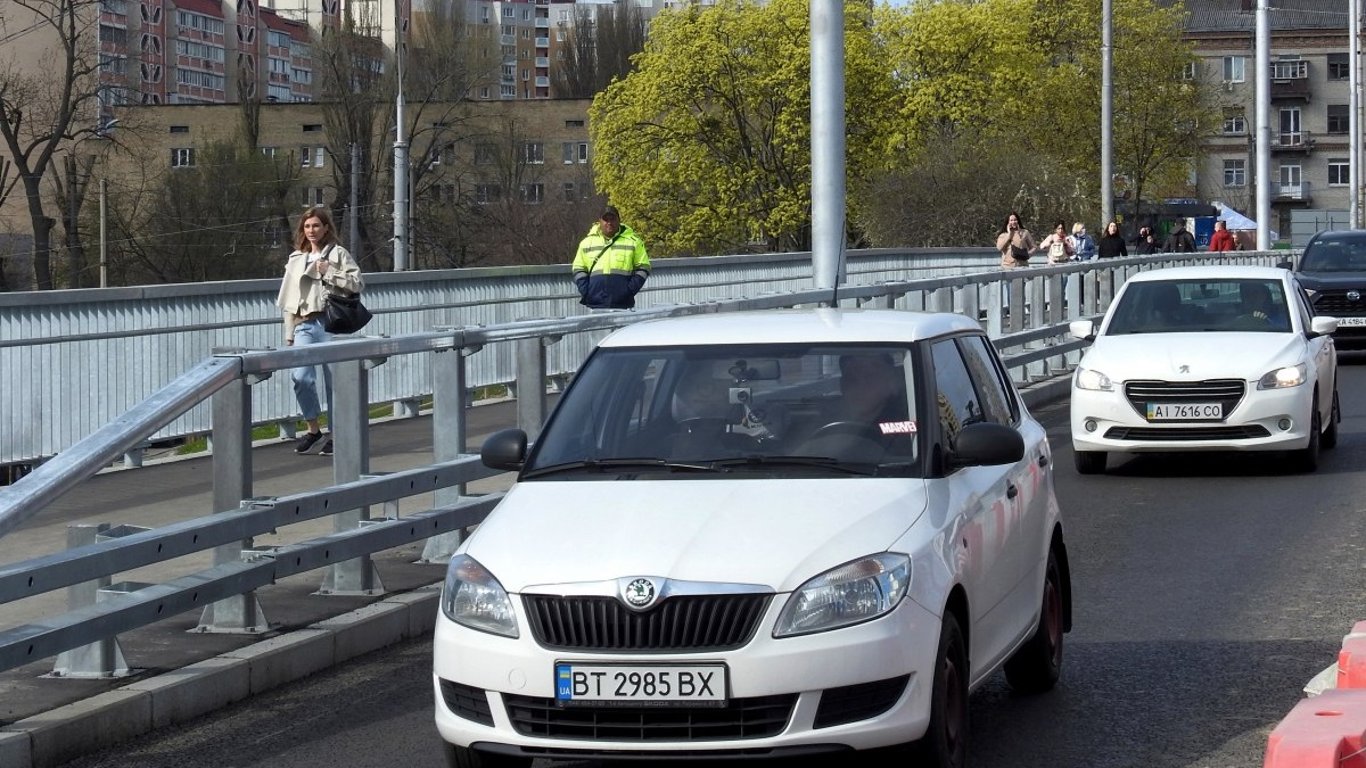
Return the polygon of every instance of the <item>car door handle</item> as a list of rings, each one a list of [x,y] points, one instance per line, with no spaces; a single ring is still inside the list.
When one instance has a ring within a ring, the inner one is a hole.
[[[1047,455],[1040,455],[1037,462],[1039,466],[1044,467],[1048,466],[1050,460]]]
[[[1007,497],[1010,499],[1015,499],[1019,492],[1018,487],[1013,483],[1009,483],[1007,489]]]

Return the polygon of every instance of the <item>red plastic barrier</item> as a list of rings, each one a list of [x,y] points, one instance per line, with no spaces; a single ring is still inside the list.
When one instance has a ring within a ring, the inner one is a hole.
[[[1338,660],[1338,668],[1337,687],[1341,689],[1355,689],[1366,688],[1366,621],[1360,621],[1355,624],[1351,633],[1344,637]]]
[[[1366,768],[1366,691],[1350,690],[1329,690],[1320,695],[1300,701],[1270,734],[1263,768]]]

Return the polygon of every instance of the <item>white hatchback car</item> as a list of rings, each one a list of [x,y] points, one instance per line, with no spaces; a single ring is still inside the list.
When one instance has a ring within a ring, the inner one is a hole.
[[[1086,474],[1104,472],[1108,453],[1199,451],[1292,451],[1297,469],[1315,471],[1321,448],[1335,447],[1340,417],[1336,381],[1336,352],[1331,335],[1338,323],[1333,317],[1313,316],[1306,296],[1291,272],[1276,268],[1230,265],[1167,268],[1140,273],[1129,279],[1112,302],[1097,332],[1090,320],[1071,323],[1073,336],[1094,340],[1073,375],[1070,422],[1077,471]]]
[[[434,640],[435,721],[454,766],[527,766],[533,759],[775,757],[839,752],[914,742],[933,766],[961,766],[967,754],[968,692],[1001,667],[1017,690],[1046,691],[1058,680],[1071,612],[1069,570],[1046,433],[1022,404],[990,342],[975,322],[958,315],[823,309],[710,315],[644,322],[617,331],[598,346],[568,387],[533,447],[520,429],[495,433],[482,447],[485,464],[518,471],[518,482],[449,563]]]

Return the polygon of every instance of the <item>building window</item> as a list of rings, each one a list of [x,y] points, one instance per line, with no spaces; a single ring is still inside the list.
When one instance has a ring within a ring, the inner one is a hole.
[[[172,168],[189,167],[195,166],[194,153],[194,148],[171,148],[171,164]]]
[[[585,121],[580,119],[571,119],[565,121],[565,128],[581,128],[585,127]]]
[[[322,132],[322,124],[302,124],[302,132]]]
[[[527,142],[523,144],[523,161],[528,164],[542,164],[545,162],[544,155],[544,145],[540,142]]]
[[[1327,79],[1331,81],[1333,80],[1342,81],[1348,80],[1350,76],[1350,69],[1349,54],[1345,53],[1329,53],[1327,56]]]
[[[1193,61],[1183,64],[1181,75],[1182,80],[1189,81],[1193,81],[1196,79],[1197,71],[1197,63]]]
[[[479,143],[475,145],[474,158],[475,165],[491,165],[496,162],[497,154],[497,149],[495,145],[490,143]]]
[[[260,149],[262,155],[268,158],[275,158],[278,151],[278,147],[272,146],[262,146]]]
[[[564,164],[586,163],[588,160],[588,144],[585,142],[564,142],[562,146]]]
[[[481,204],[496,203],[501,199],[501,189],[499,185],[495,184],[477,184],[475,188],[475,198],[477,203]]]
[[[173,125],[169,127],[169,132],[173,134],[180,133],[189,133],[189,126],[181,125]]]
[[[1327,133],[1332,134],[1346,134],[1349,130],[1349,109],[1348,105],[1329,104],[1327,107]]]
[[[523,203],[530,204],[539,204],[543,202],[544,198],[544,185],[540,183],[533,183],[520,186],[520,198]]]
[[[565,202],[577,202],[577,193],[576,184],[572,182],[565,182],[563,185],[563,198]]]
[[[1328,162],[1328,180],[1329,186],[1340,186],[1344,187],[1350,185],[1350,164],[1348,160],[1342,159],[1330,159]]]
[[[302,202],[304,206],[319,206],[325,204],[324,189],[320,187],[314,187],[312,188],[306,188],[302,189]]]
[[[479,98],[484,99],[490,99],[490,89],[487,85],[480,88],[479,94]]]
[[[1224,186],[1229,187],[1241,187],[1246,186],[1246,160],[1242,159],[1224,159]]]
[[[1241,114],[1225,116],[1223,124],[1222,132],[1227,135],[1244,135],[1247,131],[1245,116]]]
[[[1227,56],[1223,58],[1223,82],[1245,82],[1245,57],[1239,56]]]
[[[303,146],[300,150],[300,166],[305,168],[310,167],[321,168],[325,166],[326,151],[324,146]]]
[[[116,27],[104,24],[99,24],[99,40],[105,43],[109,43],[123,48],[127,43],[127,34],[126,29],[120,27]]]

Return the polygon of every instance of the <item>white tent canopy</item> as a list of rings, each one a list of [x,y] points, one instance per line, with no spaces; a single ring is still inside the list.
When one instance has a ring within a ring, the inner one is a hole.
[[[1229,231],[1244,231],[1257,229],[1257,223],[1234,209],[1218,201],[1213,201],[1212,205],[1219,211],[1218,220],[1224,221]],[[1274,231],[1269,231],[1270,240],[1275,241],[1279,239],[1278,234]]]

